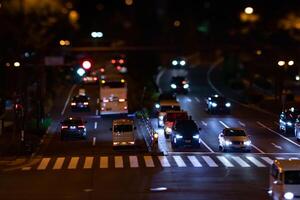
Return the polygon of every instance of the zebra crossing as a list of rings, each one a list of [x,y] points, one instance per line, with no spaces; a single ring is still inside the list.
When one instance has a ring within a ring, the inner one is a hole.
[[[216,168],[220,167],[227,168],[249,168],[253,167],[260,168],[265,168],[272,164],[273,159],[264,155],[240,155],[213,154],[209,155],[173,155],[165,156],[161,155],[157,156],[145,155],[129,155],[124,156],[120,155],[116,156],[86,156],[78,157],[80,156],[68,157],[43,157],[35,164],[27,166],[21,168],[22,171],[37,170],[37,171],[56,170],[67,170],[84,169],[82,170],[91,169],[107,169],[111,168],[116,169],[132,168],[130,169],[145,168],[205,168]]]

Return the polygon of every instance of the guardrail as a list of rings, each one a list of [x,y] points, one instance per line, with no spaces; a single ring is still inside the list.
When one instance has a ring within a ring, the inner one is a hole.
[[[152,126],[150,119],[147,117],[146,116],[144,112],[141,112],[141,118],[140,118],[146,129],[146,131],[142,131],[143,133],[144,138],[149,152],[154,153],[161,153],[158,147],[158,134],[154,129]]]

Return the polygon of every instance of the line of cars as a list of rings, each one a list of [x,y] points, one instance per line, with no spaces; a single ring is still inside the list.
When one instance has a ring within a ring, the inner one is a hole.
[[[287,134],[294,134],[297,140],[300,141],[300,110],[297,109],[293,107],[291,107],[282,111],[279,117],[279,128],[282,133]]]

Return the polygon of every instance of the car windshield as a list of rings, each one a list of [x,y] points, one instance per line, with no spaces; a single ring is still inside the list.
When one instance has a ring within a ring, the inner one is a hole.
[[[172,81],[170,82],[174,83],[179,84],[177,83],[182,83],[182,85],[184,81],[186,81],[185,77],[175,77],[177,78],[172,78]]]
[[[133,130],[133,126],[131,125],[115,125],[114,128],[114,132],[131,132]]]
[[[193,133],[198,131],[198,128],[194,121],[190,120],[181,120],[183,121],[179,121],[176,125],[176,130],[180,132]]]
[[[180,106],[161,106],[161,112],[172,111],[180,111]]]
[[[88,97],[87,96],[79,95],[80,96],[75,96],[73,99],[73,101],[78,102],[84,102],[88,101]]]
[[[284,174],[284,183],[287,184],[300,184],[300,171],[286,171]]]
[[[167,113],[166,117],[167,121],[174,122],[175,120],[186,119],[188,118],[188,116],[186,112],[181,112],[183,113]]]
[[[109,82],[106,82],[102,84],[102,87],[115,88],[124,88],[125,87],[125,83],[123,83],[119,81],[113,81]]]
[[[71,119],[73,120],[68,119],[62,122],[64,123],[61,124],[71,126],[75,125],[79,125],[82,124],[82,120],[78,119]]]
[[[223,103],[227,100],[223,97],[212,97],[211,100],[212,98],[212,102],[221,103]]]
[[[245,131],[241,130],[238,130],[228,129],[224,131],[224,135],[227,136],[246,136],[246,135]]]

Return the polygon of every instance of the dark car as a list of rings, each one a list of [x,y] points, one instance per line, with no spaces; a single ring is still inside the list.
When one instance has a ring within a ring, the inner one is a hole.
[[[75,138],[79,138],[86,139],[87,135],[86,127],[85,126],[86,122],[84,121],[80,118],[75,118],[69,117],[71,118],[66,118],[65,120],[61,122],[61,132],[60,130],[61,136],[61,140],[64,140],[69,137]]]
[[[178,76],[176,77],[172,77],[170,86],[172,90],[172,92],[176,93],[180,93],[187,94],[189,90],[189,88],[190,86],[188,81],[186,77],[182,76]]]
[[[173,129],[171,133],[171,144],[173,149],[177,148],[181,146],[185,147],[186,146],[190,147],[199,148],[200,146],[201,140],[199,134],[199,130],[200,130],[194,121],[190,119],[186,120],[182,120],[176,121],[173,127]]]
[[[88,110],[90,109],[89,104],[89,97],[85,95],[77,95],[73,97],[71,103],[71,107],[73,111],[82,110]]]
[[[279,119],[279,126],[280,130],[284,133],[294,133],[295,129],[295,124],[296,120],[300,117],[300,110],[296,109],[293,107],[290,108],[285,110],[280,114]]]
[[[212,96],[207,98],[206,102],[207,104],[207,112],[210,113],[221,113],[219,112],[226,113],[230,113],[231,111],[231,103],[224,97],[218,95],[214,95]]]

